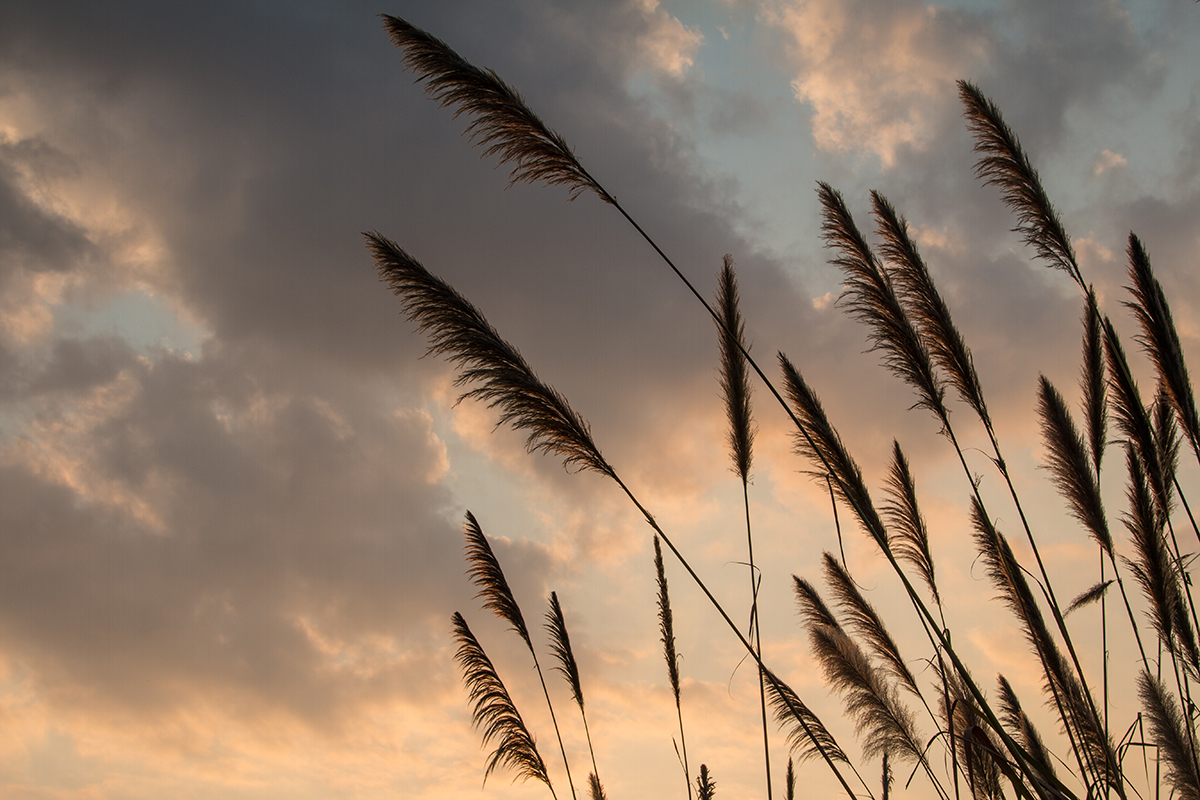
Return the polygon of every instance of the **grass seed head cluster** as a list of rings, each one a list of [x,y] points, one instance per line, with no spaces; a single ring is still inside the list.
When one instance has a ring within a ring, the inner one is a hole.
[[[888,798],[902,774],[913,791],[941,798],[1200,798],[1200,762],[1192,690],[1200,686],[1199,627],[1182,540],[1200,536],[1176,469],[1185,448],[1200,462],[1200,422],[1171,308],[1141,240],[1129,236],[1129,299],[1122,304],[1139,325],[1137,343],[1152,363],[1159,383],[1152,398],[1140,395],[1125,348],[1078,263],[1069,237],[1022,145],[995,105],[974,84],[959,82],[959,95],[978,156],[977,177],[997,190],[1018,221],[1015,228],[1039,260],[1071,277],[1082,293],[1082,428],[1055,386],[1042,375],[1036,398],[1049,478],[1100,552],[1100,580],[1073,600],[1058,597],[997,435],[971,353],[918,250],[905,219],[881,193],[871,192],[875,248],[835,188],[821,182],[822,237],[845,282],[841,305],[864,326],[884,366],[916,393],[916,411],[930,413],[961,464],[970,489],[969,510],[978,562],[1039,666],[1043,696],[1022,701],[1005,675],[985,680],[962,659],[946,624],[928,532],[908,458],[894,441],[881,504],[876,505],[859,468],[798,366],[781,352],[771,375],[749,354],[732,258],[726,256],[711,303],[604,187],[586,171],[567,143],[527,107],[520,94],[492,71],[475,67],[435,37],[398,18],[385,16],[384,27],[431,98],[465,117],[472,140],[511,168],[511,181],[566,186],[571,199],[589,191],[620,212],[663,260],[716,323],[730,458],[743,487],[750,586],[748,631],[734,621],[744,613],[726,608],[596,445],[587,423],[459,293],[378,232],[366,235],[377,269],[436,353],[456,364],[463,397],[481,400],[527,437],[527,449],[560,457],[568,469],[592,471],[611,479],[652,527],[662,649],[676,710],[680,777],[690,798],[715,798],[719,787],[707,765],[689,757],[664,547],[711,603],[758,671],[764,796],[796,796],[796,769],[828,769],[848,797]],[[825,593],[809,580],[794,576],[795,594],[814,657],[858,735],[861,757],[853,760],[802,698],[764,661],[758,619],[758,584],[748,489],[756,431],[751,391],[754,380],[794,426],[795,449],[815,477],[865,531],[898,579],[923,637],[899,643],[839,557],[827,552],[822,561]],[[559,798],[542,753],[496,668],[461,614],[455,613],[452,632],[474,722],[491,752],[483,769],[535,780]],[[1135,687],[1109,688],[1084,672],[1068,619],[1072,611],[1104,602],[1104,626],[1129,625],[1141,659]],[[1020,563],[966,462],[947,404],[955,396],[974,412],[988,437],[991,461],[1015,508],[1032,563]],[[549,705],[551,695],[527,623],[479,522],[468,512],[464,528],[469,574],[484,608],[504,620],[526,645]],[[552,704],[550,714],[570,796],[606,797],[588,726],[582,681],[558,595],[551,593],[545,619],[553,668],[566,680],[588,737],[588,777],[573,776]],[[1032,703],[1050,708],[1067,751],[1054,754],[1025,709]],[[1125,497],[1104,499],[1100,479],[1103,466],[1121,471]],[[1138,695],[1136,715],[1110,713],[1109,691]],[[786,739],[791,755],[784,768],[770,762],[771,739]],[[1107,508],[1116,505],[1127,537],[1117,537]],[[919,733],[918,718],[933,726],[933,737]],[[1109,444],[1124,452],[1104,461]],[[1138,774],[1146,752],[1154,766]],[[915,660],[929,667],[914,675]]]

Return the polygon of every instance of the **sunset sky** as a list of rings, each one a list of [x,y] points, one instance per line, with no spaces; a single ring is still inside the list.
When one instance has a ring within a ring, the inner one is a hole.
[[[966,478],[936,422],[868,348],[867,333],[835,303],[843,282],[821,243],[817,180],[841,190],[865,230],[874,188],[904,213],[975,357],[997,429],[1061,597],[1070,598],[1098,580],[1098,554],[1047,481],[1034,403],[1043,372],[1078,411],[1081,292],[1023,245],[996,189],[980,184],[954,81],[969,78],[1000,106],[1038,168],[1105,311],[1115,318],[1146,398],[1155,386],[1126,309],[1125,243],[1131,229],[1145,241],[1195,370],[1200,368],[1200,6],[1190,0],[635,0],[448,2],[346,2],[13,2],[0,4],[0,796],[7,798],[546,798],[546,788],[498,771],[482,786],[486,760],[453,659],[450,614],[464,613],[536,735],[561,800],[571,796],[525,645],[479,606],[462,557],[464,512],[472,511],[490,538],[543,651],[546,597],[558,592],[579,660],[598,767],[610,799],[684,797],[675,713],[659,643],[650,529],[612,482],[534,454],[480,402],[456,403],[453,367],[433,356],[376,273],[361,232],[379,230],[461,291],[589,421],[599,447],[740,622],[750,614],[741,485],[729,468],[713,322],[619,212],[587,193],[571,203],[562,187],[516,185],[462,135],[467,120],[427,99],[380,26],[380,12],[407,18],[512,85],[708,297],[726,252],[736,261],[751,351],[774,377],[776,351],[786,352],[819,394],[875,493],[881,490],[894,437],[912,460],[956,644],[985,688],[1003,671],[1035,710],[1040,676],[971,550]],[[759,564],[764,657],[856,755],[855,735],[812,663],[792,595],[792,574],[820,581],[821,551],[839,549],[826,488],[809,477],[780,408],[755,384],[756,447],[750,501]],[[667,562],[680,652],[689,763],[711,768],[721,797],[765,797],[756,679],[736,641],[676,563]],[[930,654],[886,564],[841,508],[846,562],[919,663]],[[998,525],[1029,556],[972,412],[955,402],[955,423]],[[1123,730],[1137,714],[1128,626],[1112,634],[1113,728]],[[590,761],[565,682],[550,682],[581,799]],[[1098,608],[1073,615],[1090,675],[1100,674]],[[802,768],[806,796],[827,796],[835,786],[822,764]],[[1106,497],[1113,523],[1125,507],[1114,446]],[[773,732],[776,797],[780,797],[787,744]],[[1200,486],[1200,472],[1185,447],[1183,487]],[[903,796],[936,796],[920,776]]]

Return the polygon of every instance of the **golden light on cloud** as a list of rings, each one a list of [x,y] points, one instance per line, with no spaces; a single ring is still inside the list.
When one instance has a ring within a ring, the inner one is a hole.
[[[852,0],[774,0],[762,4],[763,19],[787,32],[797,74],[791,83],[797,99],[814,108],[813,135],[817,146],[830,151],[873,152],[885,168],[893,167],[899,146],[926,147],[932,132],[930,115],[945,96],[953,93],[954,79],[969,72],[985,51],[983,40],[970,31],[944,24],[945,12],[936,5],[910,2],[894,4],[885,10]]]
[[[705,39],[698,29],[683,24],[679,19],[660,7],[659,0],[636,0],[651,27],[638,39],[638,52],[654,67],[676,78],[680,77],[692,67],[697,50]]]

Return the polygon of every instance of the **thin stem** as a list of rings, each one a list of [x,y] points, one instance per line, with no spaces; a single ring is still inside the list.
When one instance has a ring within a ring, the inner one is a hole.
[[[755,637],[755,650],[761,662],[761,629],[758,619],[758,607],[757,602],[759,585],[754,557],[747,482],[743,480],[743,492],[752,595],[751,620],[751,628]],[[772,788],[768,731],[768,723],[765,690],[765,677],[761,667],[757,670],[759,680],[764,754],[768,800],[772,798]]]
[[[551,701],[549,695],[547,686],[539,663],[535,653],[534,658],[535,667],[539,677],[548,706],[563,760],[568,782],[573,798],[577,799],[562,738]]]
[[[687,560],[661,528],[654,517],[641,503],[624,482],[614,472],[613,479],[639,511],[647,522],[671,551],[681,565],[700,589],[761,670],[767,669],[747,638],[725,610]],[[851,800],[855,800],[855,795],[834,763],[830,755],[815,736],[800,711],[784,695],[784,701],[808,737],[837,778]]]

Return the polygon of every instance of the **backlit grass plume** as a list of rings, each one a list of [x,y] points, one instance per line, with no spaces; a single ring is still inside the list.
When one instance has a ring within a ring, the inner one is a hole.
[[[1005,122],[999,108],[972,83],[960,80],[958,86],[960,99],[965,108],[964,115],[975,138],[974,150],[980,155],[975,174],[987,184],[999,187],[1005,203],[1015,214],[1019,223],[1015,229],[1042,259],[1055,268],[1065,271],[1086,291],[1085,285],[1069,238],[1030,160],[1022,148],[1018,138]]]
[[[1041,422],[1042,433],[1049,457],[1048,465],[1053,482],[1067,502],[1072,515],[1080,522],[1110,559],[1114,557],[1114,547],[1103,504],[1098,480],[1089,462],[1087,448],[1061,395],[1044,375],[1039,377],[1038,394],[1038,411]]]
[[[800,699],[792,689],[767,670],[765,674],[770,699],[777,721],[787,732],[787,737],[794,755],[801,763],[816,758],[826,758],[850,765],[850,760],[821,721]]]
[[[475,727],[481,730],[484,746],[496,741],[496,746],[488,759],[484,780],[498,767],[512,768],[520,780],[535,779],[542,782],[554,793],[547,771],[531,735],[494,667],[461,615],[456,612],[453,616],[454,638],[458,645],[455,658],[463,673],[463,680],[473,705],[472,720]]]
[[[688,765],[687,751],[681,707],[681,694],[679,668],[674,629],[673,617],[659,537],[654,536],[654,562],[656,574],[657,600],[660,634],[664,657],[667,667],[669,681],[676,707],[680,736],[680,751],[685,780],[688,786],[689,797],[691,797],[691,780]]]
[[[573,652],[562,609],[555,592],[551,592],[549,607],[545,620],[545,627],[550,637],[551,652],[557,664],[555,668],[563,675],[571,689],[572,697],[580,710],[593,767],[593,771],[589,777],[590,790],[594,796],[599,786],[600,796],[604,794],[599,782],[594,750],[588,726],[579,668]]]
[[[745,358],[742,353],[745,348],[745,324],[739,309],[739,293],[731,256],[726,255],[718,279],[716,305],[723,324],[718,327],[720,379],[729,426],[728,437],[729,448],[735,471],[744,482],[749,481],[755,432],[751,408],[751,389]]]
[[[1195,745],[1190,739],[1187,730],[1189,724],[1174,699],[1158,678],[1143,672],[1139,677],[1139,694],[1149,719],[1152,739],[1158,747],[1166,768],[1166,780],[1180,800],[1200,800],[1200,764],[1197,760]]]
[[[377,233],[367,233],[366,238],[381,280],[401,299],[405,313],[430,340],[429,353],[443,356],[460,367],[455,386],[473,385],[459,399],[475,398],[500,411],[500,423],[528,433],[526,444],[528,451],[551,453],[562,458],[566,468],[588,469],[614,478],[614,473],[593,442],[587,422],[569,406],[565,398],[538,378],[516,348],[503,339],[477,309],[448,284],[433,275],[396,244]]]
[[[1129,479],[1127,491],[1130,509],[1123,517],[1133,545],[1134,557],[1126,560],[1147,601],[1149,621],[1167,651],[1180,657],[1194,668],[1198,658],[1196,642],[1185,609],[1180,577],[1167,545],[1141,460],[1128,444],[1126,448]]]
[[[607,194],[587,173],[562,137],[550,129],[525,103],[520,94],[489,69],[481,69],[469,63],[442,41],[400,18],[383,14],[384,26],[395,45],[404,51],[403,60],[406,67],[417,74],[417,80],[425,82],[426,93],[444,107],[453,107],[455,116],[465,113],[471,118],[466,131],[474,143],[484,147],[484,157],[498,155],[500,164],[513,164],[509,184],[523,182],[567,186],[571,200],[584,191],[591,191],[607,202],[612,202]]]
[[[1126,304],[1133,312],[1141,328],[1140,342],[1156,367],[1160,381],[1167,389],[1179,421],[1196,455],[1200,460],[1200,422],[1192,389],[1180,342],[1165,293],[1153,273],[1149,257],[1138,237],[1131,233],[1128,246],[1130,290],[1135,301]]]
[[[709,773],[706,765],[702,764],[696,782],[698,800],[712,800],[716,796],[715,792],[716,784]]]
[[[941,600],[936,583],[935,568],[931,552],[927,527],[919,509],[915,484],[908,461],[897,441],[893,440],[893,453],[885,488],[888,499],[881,506],[883,517],[888,522],[889,540],[892,551],[897,558],[906,562],[915,568],[940,608]]]
[[[846,621],[846,626],[866,642],[869,649],[899,683],[920,699],[921,694],[914,676],[900,653],[899,647],[885,625],[882,618],[871,603],[864,597],[843,565],[830,552],[824,552],[823,558],[826,583]]]
[[[885,366],[917,390],[918,406],[930,410],[946,426],[948,422],[944,399],[944,387],[936,374],[929,351],[901,304],[893,286],[854,221],[841,194],[825,183],[818,183],[818,194],[823,210],[822,236],[827,246],[837,252],[831,262],[843,271],[845,287],[839,302],[849,310],[850,315],[867,325],[873,350],[881,351]]]
[[[1084,321],[1083,358],[1080,381],[1083,394],[1083,407],[1086,420],[1087,436],[1094,472],[1099,475],[1106,443],[1108,417],[1107,386],[1105,371],[1102,324],[1094,289],[1088,288]]]
[[[1159,525],[1165,525],[1169,516],[1169,490],[1159,457],[1159,448],[1151,418],[1146,409],[1119,338],[1111,321],[1105,317],[1103,323],[1104,341],[1112,400],[1112,406],[1118,430],[1133,449],[1141,463],[1146,479],[1154,500]]]
[[[877,758],[886,752],[907,761],[925,763],[922,744],[911,712],[903,706],[896,692],[894,683],[881,671],[877,669],[831,614],[817,592],[806,582],[796,579],[797,595],[816,661],[823,671],[827,682],[843,696],[845,710],[855,722],[856,730],[862,740],[864,758]],[[931,775],[935,786],[943,796],[936,779]]]
[[[884,551],[890,550],[883,523],[873,504],[859,468],[829,420],[819,399],[787,357],[780,353],[779,360],[783,372],[785,389],[794,410],[808,435],[795,435],[795,447],[801,455],[827,466],[832,474],[834,491],[854,512],[865,530]],[[824,479],[823,472],[815,476]]]
[[[908,315],[919,332],[933,359],[965,402],[974,410],[990,430],[992,424],[970,350],[952,318],[948,306],[942,298],[915,243],[909,235],[907,222],[884,196],[874,190],[871,194],[878,235],[883,239],[881,252],[888,266],[887,273],[894,285],[894,289]]]
[[[607,797],[597,775],[594,772],[589,775],[589,782],[590,800],[607,800]]]
[[[509,623],[510,627],[520,636],[527,646],[543,689],[573,797],[575,792],[565,749],[553,707],[536,652],[523,616],[499,563],[487,539],[473,514],[468,510],[463,532],[467,541],[465,549],[469,576],[479,590],[476,596],[484,601],[484,607]]]
[[[1017,617],[1025,637],[1041,663],[1047,694],[1051,696],[1064,732],[1069,740],[1080,771],[1087,785],[1109,785],[1120,797],[1125,797],[1118,759],[1085,685],[1077,678],[1051,636],[1031,589],[1005,538],[998,533],[978,502],[973,500],[971,514],[976,544],[986,570],[1001,599]]]
[[[1040,735],[1025,712],[1010,683],[1004,676],[998,676],[999,702],[1001,719],[1011,735],[1029,754],[1041,771],[1054,777],[1054,758],[1046,747]]]
[[[748,349],[745,342],[744,323],[739,306],[739,293],[731,255],[726,254],[719,274],[716,307],[722,321],[718,326],[720,381],[729,426],[728,439],[730,453],[734,468],[742,483],[746,525],[748,559],[751,587],[750,629],[755,650],[761,660],[761,629],[759,623],[759,574],[755,562],[748,491],[748,484],[753,456],[752,449],[755,432],[751,408],[751,387],[744,353]],[[767,799],[771,800],[773,790],[771,777],[765,680],[759,669],[760,709],[762,725]]]
[[[484,608],[491,611],[510,624],[511,629],[519,635],[532,652],[533,646],[523,615],[491,546],[472,512],[467,511],[464,527],[465,547],[465,556],[468,566],[468,574],[478,589],[476,597],[483,600]]]

